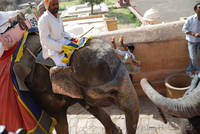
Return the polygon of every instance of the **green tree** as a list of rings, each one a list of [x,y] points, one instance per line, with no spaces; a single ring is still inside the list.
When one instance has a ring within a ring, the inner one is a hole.
[[[93,14],[93,6],[96,5],[97,5],[105,1],[103,0],[81,0],[85,3],[88,2],[91,7],[91,14]]]

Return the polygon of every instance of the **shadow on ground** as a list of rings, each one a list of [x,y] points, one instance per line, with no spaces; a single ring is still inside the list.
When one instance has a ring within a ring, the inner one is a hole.
[[[157,108],[152,103],[149,99],[145,97],[141,97],[140,99],[139,97],[140,105],[140,114],[137,131],[137,134],[182,134],[180,129],[180,125],[183,119],[175,118],[166,114],[165,115],[166,118],[168,122],[167,124],[164,123],[159,113]],[[105,133],[104,128],[98,120],[97,120],[90,114],[85,110],[78,104],[75,104],[75,105],[69,108],[68,111],[68,116],[69,128],[71,133],[74,134],[78,132],[79,134],[82,130],[83,131],[82,133],[86,134],[90,133],[89,132],[97,134],[101,134]],[[124,114],[116,108],[112,106],[113,107],[104,108],[104,109],[107,113],[111,115],[112,120],[122,129],[123,133],[126,133],[125,118]]]

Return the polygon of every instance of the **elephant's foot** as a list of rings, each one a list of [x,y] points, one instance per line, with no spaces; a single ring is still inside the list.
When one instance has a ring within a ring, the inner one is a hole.
[[[93,107],[88,105],[83,101],[79,102],[80,104],[81,105],[88,111],[98,119],[103,125],[105,129],[106,134],[122,134],[122,133],[121,129],[114,124],[111,119],[109,115],[102,109],[97,107]]]
[[[127,134],[135,134],[137,129],[137,125],[139,117],[139,112],[138,111],[134,111],[134,110],[129,109],[125,112],[126,126],[127,130]]]
[[[59,134],[69,134],[68,127],[68,125],[66,113],[65,111],[58,113],[59,115],[56,116],[57,124],[55,127],[56,133]]]
[[[121,127],[115,126],[117,128],[110,130],[105,129],[107,130],[105,130],[106,132],[106,134],[123,134],[121,129],[119,128]]]

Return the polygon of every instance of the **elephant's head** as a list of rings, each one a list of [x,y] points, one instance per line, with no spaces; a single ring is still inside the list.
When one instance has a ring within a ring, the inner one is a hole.
[[[110,44],[102,40],[97,39],[93,39],[88,42],[88,45],[80,49],[73,54],[71,60],[71,69],[55,67],[50,69],[50,76],[53,88],[53,90],[58,89],[58,91],[67,91],[63,94],[76,98],[82,98],[88,105],[96,107],[101,107],[105,106],[116,105],[120,109],[125,112],[127,130],[127,134],[135,134],[139,115],[139,107],[136,93],[131,81],[129,77],[128,71],[127,71],[125,66],[117,56],[112,48]]]
[[[141,85],[143,89],[146,94],[152,101],[152,102],[164,111],[171,115],[173,115],[177,117],[188,118],[194,117],[200,115],[200,82],[193,90],[193,91],[181,98],[175,99],[167,98],[159,94],[151,85],[146,78],[141,80]],[[196,83],[193,81],[196,79],[192,79],[192,84]],[[192,86],[194,86],[193,84]]]
[[[113,88],[113,90],[117,89],[117,90],[123,85],[122,81],[126,81],[131,88],[133,88],[133,87],[130,80],[129,79],[128,73],[124,65],[115,53],[110,44],[102,40],[97,39],[93,39],[88,42],[89,45],[88,45],[83,48],[79,50],[74,52],[71,59],[71,69],[67,68],[60,68],[56,67],[51,69],[51,79],[52,83],[57,83],[54,85],[58,85],[69,92],[71,91],[75,91],[75,93],[71,94],[72,97],[81,94],[80,88],[89,91],[90,89],[95,90],[100,93],[110,92]],[[54,87],[57,88],[59,87]]]

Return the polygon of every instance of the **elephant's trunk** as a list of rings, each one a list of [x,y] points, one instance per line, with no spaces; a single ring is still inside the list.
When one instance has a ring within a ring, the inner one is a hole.
[[[127,130],[127,134],[132,134],[136,133],[137,125],[139,117],[139,103],[136,92],[133,86],[132,87],[130,90],[133,92],[130,92],[128,98],[129,98],[127,102],[124,102],[128,104],[127,106],[129,107],[126,111],[125,109],[126,124]]]
[[[119,97],[117,98],[120,103],[120,108],[125,112],[126,122],[127,134],[134,134],[136,133],[137,125],[139,117],[139,104],[137,96],[137,94],[130,79],[129,78],[128,72],[127,71],[124,75],[121,85],[120,89]]]
[[[164,111],[171,115],[173,115],[179,117],[186,118],[190,118],[195,116],[199,116],[200,114],[200,90],[194,89],[195,91],[192,92],[188,95],[178,99],[175,99],[167,98],[159,94],[150,84],[147,79],[142,79],[141,81],[141,85],[144,91],[149,98],[150,100],[151,98],[152,102]]]

